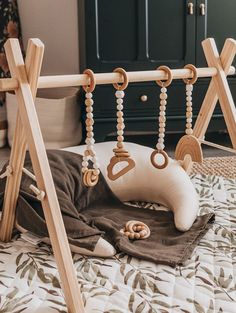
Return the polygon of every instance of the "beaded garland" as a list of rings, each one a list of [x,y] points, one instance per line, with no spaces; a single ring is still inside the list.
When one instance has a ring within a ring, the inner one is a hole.
[[[86,145],[86,149],[83,156],[82,166],[83,180],[84,184],[89,187],[94,186],[97,184],[100,172],[100,166],[94,150],[94,144],[95,142],[93,130],[94,121],[93,116],[93,104],[94,102],[92,98],[93,96],[92,92],[95,88],[95,80],[94,73],[88,69],[83,72],[90,77],[90,86],[82,86],[86,92],[85,96],[86,114],[86,122],[85,120],[86,128],[86,139],[85,141]],[[89,169],[89,160],[91,160],[93,168]]]
[[[108,178],[112,180],[116,180],[117,179],[129,171],[134,168],[135,164],[134,160],[130,158],[130,154],[124,147],[124,130],[125,126],[124,122],[123,105],[123,99],[125,95],[124,90],[128,85],[128,78],[126,73],[124,69],[120,68],[117,68],[113,71],[120,73],[123,77],[124,81],[122,85],[116,84],[118,83],[112,84],[116,90],[115,95],[116,99],[117,117],[117,141],[116,148],[113,149],[114,155],[111,159],[109,164],[107,168],[108,172]],[[124,161],[128,164],[116,174],[113,173],[113,169],[116,163]]]
[[[191,64],[187,64],[184,68],[189,69],[193,72],[193,78],[189,79],[183,79],[186,85],[186,129],[185,131],[186,135],[191,135],[193,134],[192,123],[192,115],[193,117],[192,110],[192,98],[193,84],[196,82],[197,78],[197,71],[195,66]]]
[[[156,148],[151,155],[151,162],[153,166],[159,169],[163,169],[167,166],[169,161],[167,153],[164,150],[165,147],[164,142],[165,135],[166,117],[166,113],[167,97],[168,99],[167,92],[167,87],[171,84],[172,78],[172,74],[170,69],[166,66],[161,66],[156,70],[160,70],[165,71],[169,78],[165,81],[156,81],[156,82],[161,88],[160,98],[159,117],[158,116],[159,126],[158,141],[156,145]],[[160,164],[155,159],[155,157],[159,154],[161,154],[165,161]]]

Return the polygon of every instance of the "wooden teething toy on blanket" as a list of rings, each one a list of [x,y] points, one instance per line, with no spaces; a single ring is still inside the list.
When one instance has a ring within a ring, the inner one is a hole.
[[[127,237],[132,240],[137,239],[147,239],[150,235],[150,230],[148,226],[144,223],[139,221],[132,220],[127,222],[124,228],[119,231],[124,234]]]
[[[117,68],[113,71],[119,73],[123,76],[124,83],[120,86],[118,83],[112,84],[116,90],[115,95],[117,99],[116,101],[117,105],[117,147],[113,149],[114,155],[111,159],[109,164],[107,168],[108,174],[108,178],[111,180],[115,180],[122,176],[135,167],[135,163],[133,159],[131,159],[128,151],[124,147],[124,135],[123,137],[125,127],[123,115],[123,99],[125,94],[123,89],[126,89],[128,85],[128,78],[127,74],[125,70],[121,68]],[[114,166],[120,162],[125,162],[128,164],[118,172],[114,174],[113,171]]]
[[[87,137],[85,141],[87,146],[84,153],[82,165],[83,178],[83,182],[87,187],[91,187],[96,185],[98,181],[99,175],[100,173],[98,160],[95,153],[93,144],[95,143],[93,129],[94,120],[93,117],[93,104],[94,102],[92,98],[93,97],[92,92],[94,91],[96,83],[94,74],[92,70],[88,69],[82,73],[88,75],[90,79],[90,85],[82,86],[86,93],[85,95],[86,99],[85,102],[87,115],[86,113],[87,120],[86,118],[86,125]],[[88,168],[89,163],[88,162],[90,159],[93,163],[93,168],[91,169]]]

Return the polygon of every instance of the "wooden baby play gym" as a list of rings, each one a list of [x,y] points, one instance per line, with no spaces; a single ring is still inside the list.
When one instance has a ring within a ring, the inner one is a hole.
[[[201,144],[206,144],[235,153],[236,149],[236,109],[227,80],[227,75],[235,75],[235,68],[231,66],[236,53],[236,41],[232,39],[227,39],[220,56],[219,54],[214,39],[207,39],[202,43],[208,67],[202,68],[196,68],[192,65],[187,65],[182,69],[170,69],[165,66],[160,66],[157,70],[137,72],[126,72],[120,68],[116,69],[113,73],[103,73],[95,74],[90,70],[86,70],[83,74],[60,76],[40,76],[41,65],[43,60],[44,44],[38,39],[30,39],[24,63],[18,40],[10,38],[5,45],[5,49],[12,78],[0,80],[0,91],[15,91],[18,103],[18,114],[9,165],[4,174],[7,178],[0,232],[0,240],[5,241],[10,241],[15,221],[15,210],[20,187],[22,174],[31,175],[37,185],[30,186],[42,203],[49,233],[59,272],[68,312],[84,312],[84,307],[76,275],[55,189],[38,120],[34,104],[37,88],[46,88],[72,86],[83,86],[86,93],[86,98],[85,102],[87,114],[86,126],[87,134],[86,143],[87,147],[83,159],[83,181],[85,185],[91,187],[97,183],[100,170],[94,149],[93,126],[94,122],[92,111],[93,102],[92,93],[96,86],[100,84],[113,84],[116,90],[115,94],[117,107],[117,145],[114,149],[114,154],[108,167],[108,177],[112,180],[117,179],[136,166],[124,144],[124,120],[123,109],[125,105],[123,90],[132,82],[156,81],[161,88],[159,114],[158,120],[159,126],[159,135],[157,145],[151,156],[147,156],[147,161],[152,163],[154,171],[164,169],[168,164],[168,157],[164,149],[165,126],[166,122],[165,110],[167,103],[167,88],[171,88],[171,79],[183,79],[186,86],[186,133],[180,140],[176,148],[175,156],[186,171],[190,171],[192,162],[202,162]],[[233,147],[229,148],[205,141],[204,137],[218,99],[222,110]],[[194,82],[202,77],[212,77],[210,84],[195,124],[192,129],[192,93]],[[29,150],[34,170],[34,175],[23,168],[27,146]],[[113,169],[116,163],[124,160],[127,164],[123,170],[118,173],[114,174]],[[160,165],[156,158],[159,153],[164,160]],[[92,160],[93,168],[88,168],[88,160]],[[157,86],[157,112],[159,104]],[[148,235],[148,231],[143,234],[143,238]]]

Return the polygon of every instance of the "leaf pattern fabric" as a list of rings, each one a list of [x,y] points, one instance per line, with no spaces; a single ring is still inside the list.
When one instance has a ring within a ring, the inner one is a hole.
[[[215,313],[222,312],[235,313],[236,291],[235,273],[236,269],[236,180],[214,176],[194,175],[192,180],[200,196],[200,206],[199,215],[214,212],[216,216],[216,220],[213,226],[201,240],[190,259],[181,267],[174,268],[149,262],[119,254],[109,259],[83,257],[75,254],[73,257],[79,283],[81,284],[82,295],[85,306],[87,312],[119,313],[132,312],[138,313],[181,312]],[[11,243],[0,243],[0,313],[67,312],[62,292],[59,284],[60,280],[51,248],[43,244],[33,246],[16,236]],[[135,203],[157,211],[159,206],[155,204]]]

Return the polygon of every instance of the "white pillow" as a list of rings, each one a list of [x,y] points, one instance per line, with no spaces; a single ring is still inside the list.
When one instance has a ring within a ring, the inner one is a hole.
[[[125,147],[129,152],[136,164],[134,168],[121,177],[114,181],[109,180],[107,173],[107,167],[113,154],[112,149],[116,146],[116,142],[95,143],[95,150],[99,160],[101,170],[109,186],[116,196],[122,201],[142,201],[162,204],[173,211],[176,228],[181,231],[186,231],[191,227],[197,216],[199,208],[199,201],[197,193],[189,177],[177,161],[170,159],[168,166],[164,169],[157,169],[153,167],[150,161],[150,155],[154,149],[132,143],[125,142]],[[84,153],[85,145],[66,148],[64,150],[80,154]],[[122,169],[122,163],[117,163],[117,169]]]

